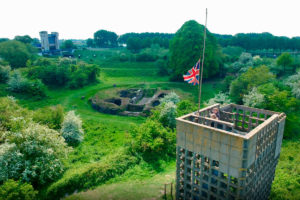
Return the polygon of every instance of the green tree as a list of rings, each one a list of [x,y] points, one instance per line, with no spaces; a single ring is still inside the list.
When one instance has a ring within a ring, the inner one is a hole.
[[[274,80],[275,76],[269,71],[268,67],[264,66],[259,67],[255,68],[250,67],[246,72],[241,75],[231,83],[230,90],[230,96],[234,101],[238,103],[242,103],[243,96],[246,94],[254,87],[260,86],[260,85],[268,83]]]
[[[286,71],[286,67],[288,67],[292,65],[293,64],[293,60],[291,55],[288,53],[283,53],[277,58],[276,63],[276,64],[283,67],[283,73],[287,72]]]
[[[25,67],[27,61],[30,57],[31,56],[29,51],[28,50],[27,46],[23,43],[18,41],[12,40],[10,41],[8,41],[0,43],[0,57],[1,57],[9,63],[12,68],[14,68]]]
[[[118,37],[116,33],[105,30],[100,30],[94,33],[94,41],[97,47],[107,48],[108,47],[116,47],[117,45],[117,39]]]
[[[142,41],[140,38],[129,37],[131,38],[128,38],[127,43],[127,49],[131,51],[137,53],[135,52],[139,52],[142,48],[141,40]]]
[[[170,43],[170,68],[174,71],[171,75],[171,80],[182,80],[182,75],[186,73],[197,61],[202,54],[203,44],[203,39],[204,27],[193,20],[184,23],[182,27],[178,30],[173,38]],[[221,52],[216,40],[214,36],[207,30],[206,48],[205,53],[204,74],[204,78],[209,78],[217,75],[220,69],[221,61]]]
[[[88,47],[95,47],[94,39],[90,38],[86,40],[86,43]]]
[[[72,40],[65,40],[63,43],[61,48],[64,49],[73,49],[77,47],[75,46]]]
[[[23,36],[15,36],[14,40],[15,39],[17,41],[19,41],[26,44],[29,44],[33,42],[33,40],[29,35],[25,35]]]

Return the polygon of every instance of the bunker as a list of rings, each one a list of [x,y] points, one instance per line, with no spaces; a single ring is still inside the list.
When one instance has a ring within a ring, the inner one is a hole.
[[[216,104],[178,118],[177,119],[177,137],[176,188],[176,199],[194,199],[198,200],[205,199],[216,200],[221,199],[244,200],[261,200],[268,199],[274,177],[276,167],[280,153],[286,117],[284,113],[280,113],[233,104],[222,107],[218,104]],[[209,118],[213,108],[219,108],[220,119],[215,119]]]

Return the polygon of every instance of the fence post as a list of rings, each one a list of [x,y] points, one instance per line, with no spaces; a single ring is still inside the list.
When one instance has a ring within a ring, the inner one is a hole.
[[[164,199],[167,200],[166,188],[166,184],[164,184]]]
[[[173,200],[173,182],[171,182],[171,200]]]

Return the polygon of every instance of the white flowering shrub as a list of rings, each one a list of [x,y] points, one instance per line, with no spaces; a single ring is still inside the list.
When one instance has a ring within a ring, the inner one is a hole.
[[[244,95],[243,100],[244,105],[252,107],[261,107],[265,100],[264,97],[264,95],[259,92],[255,86],[248,94]]]
[[[13,92],[22,92],[26,90],[28,83],[27,79],[24,78],[19,71],[15,71],[11,76],[9,79],[8,84],[8,89]]]
[[[82,122],[79,116],[76,115],[74,111],[69,111],[65,117],[63,122],[61,131],[62,135],[65,139],[68,144],[74,145],[80,143],[83,139],[83,135],[84,133],[82,127]]]
[[[290,87],[291,87],[292,91],[292,93],[296,98],[300,99],[300,72],[299,72],[295,75],[293,75],[288,78],[285,82],[286,85]]]
[[[177,104],[180,100],[179,96],[174,92],[170,92],[170,93],[165,96],[165,97],[160,100],[161,105],[162,104],[170,102],[174,102],[172,103]]]
[[[15,144],[14,144],[5,143],[0,145],[0,182],[3,181],[10,179],[8,178],[12,178],[16,179],[19,178],[20,174],[21,173],[24,166],[24,165],[23,161],[24,157],[20,152]]]
[[[222,105],[226,105],[231,103],[231,101],[228,94],[220,92],[219,94],[218,92],[217,96],[216,94],[214,98],[209,99],[209,101],[204,103],[205,106],[209,106],[214,104],[218,104],[217,103]]]
[[[68,149],[64,140],[57,131],[48,128],[35,123],[30,123],[27,128],[25,128],[19,132],[6,132],[5,136],[7,143],[0,145],[1,152],[0,157],[0,162],[5,159],[6,166],[6,170],[0,174],[0,181],[4,181],[11,178],[20,179],[27,182],[30,182],[34,185],[43,185],[58,178],[63,173],[63,166],[61,159],[65,158],[68,152]],[[12,156],[12,159],[7,159],[7,156]]]
[[[177,110],[176,112],[177,106],[171,101],[164,104],[162,110],[161,110],[159,118],[161,122],[165,127],[167,126],[171,128],[175,128],[176,124],[176,119]]]

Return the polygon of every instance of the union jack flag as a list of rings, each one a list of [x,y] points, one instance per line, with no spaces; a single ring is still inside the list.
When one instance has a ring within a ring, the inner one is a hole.
[[[194,86],[199,84],[199,79],[200,63],[200,58],[197,63],[191,68],[193,69],[190,69],[186,75],[183,75],[184,81],[188,82],[189,83],[194,85]]]

